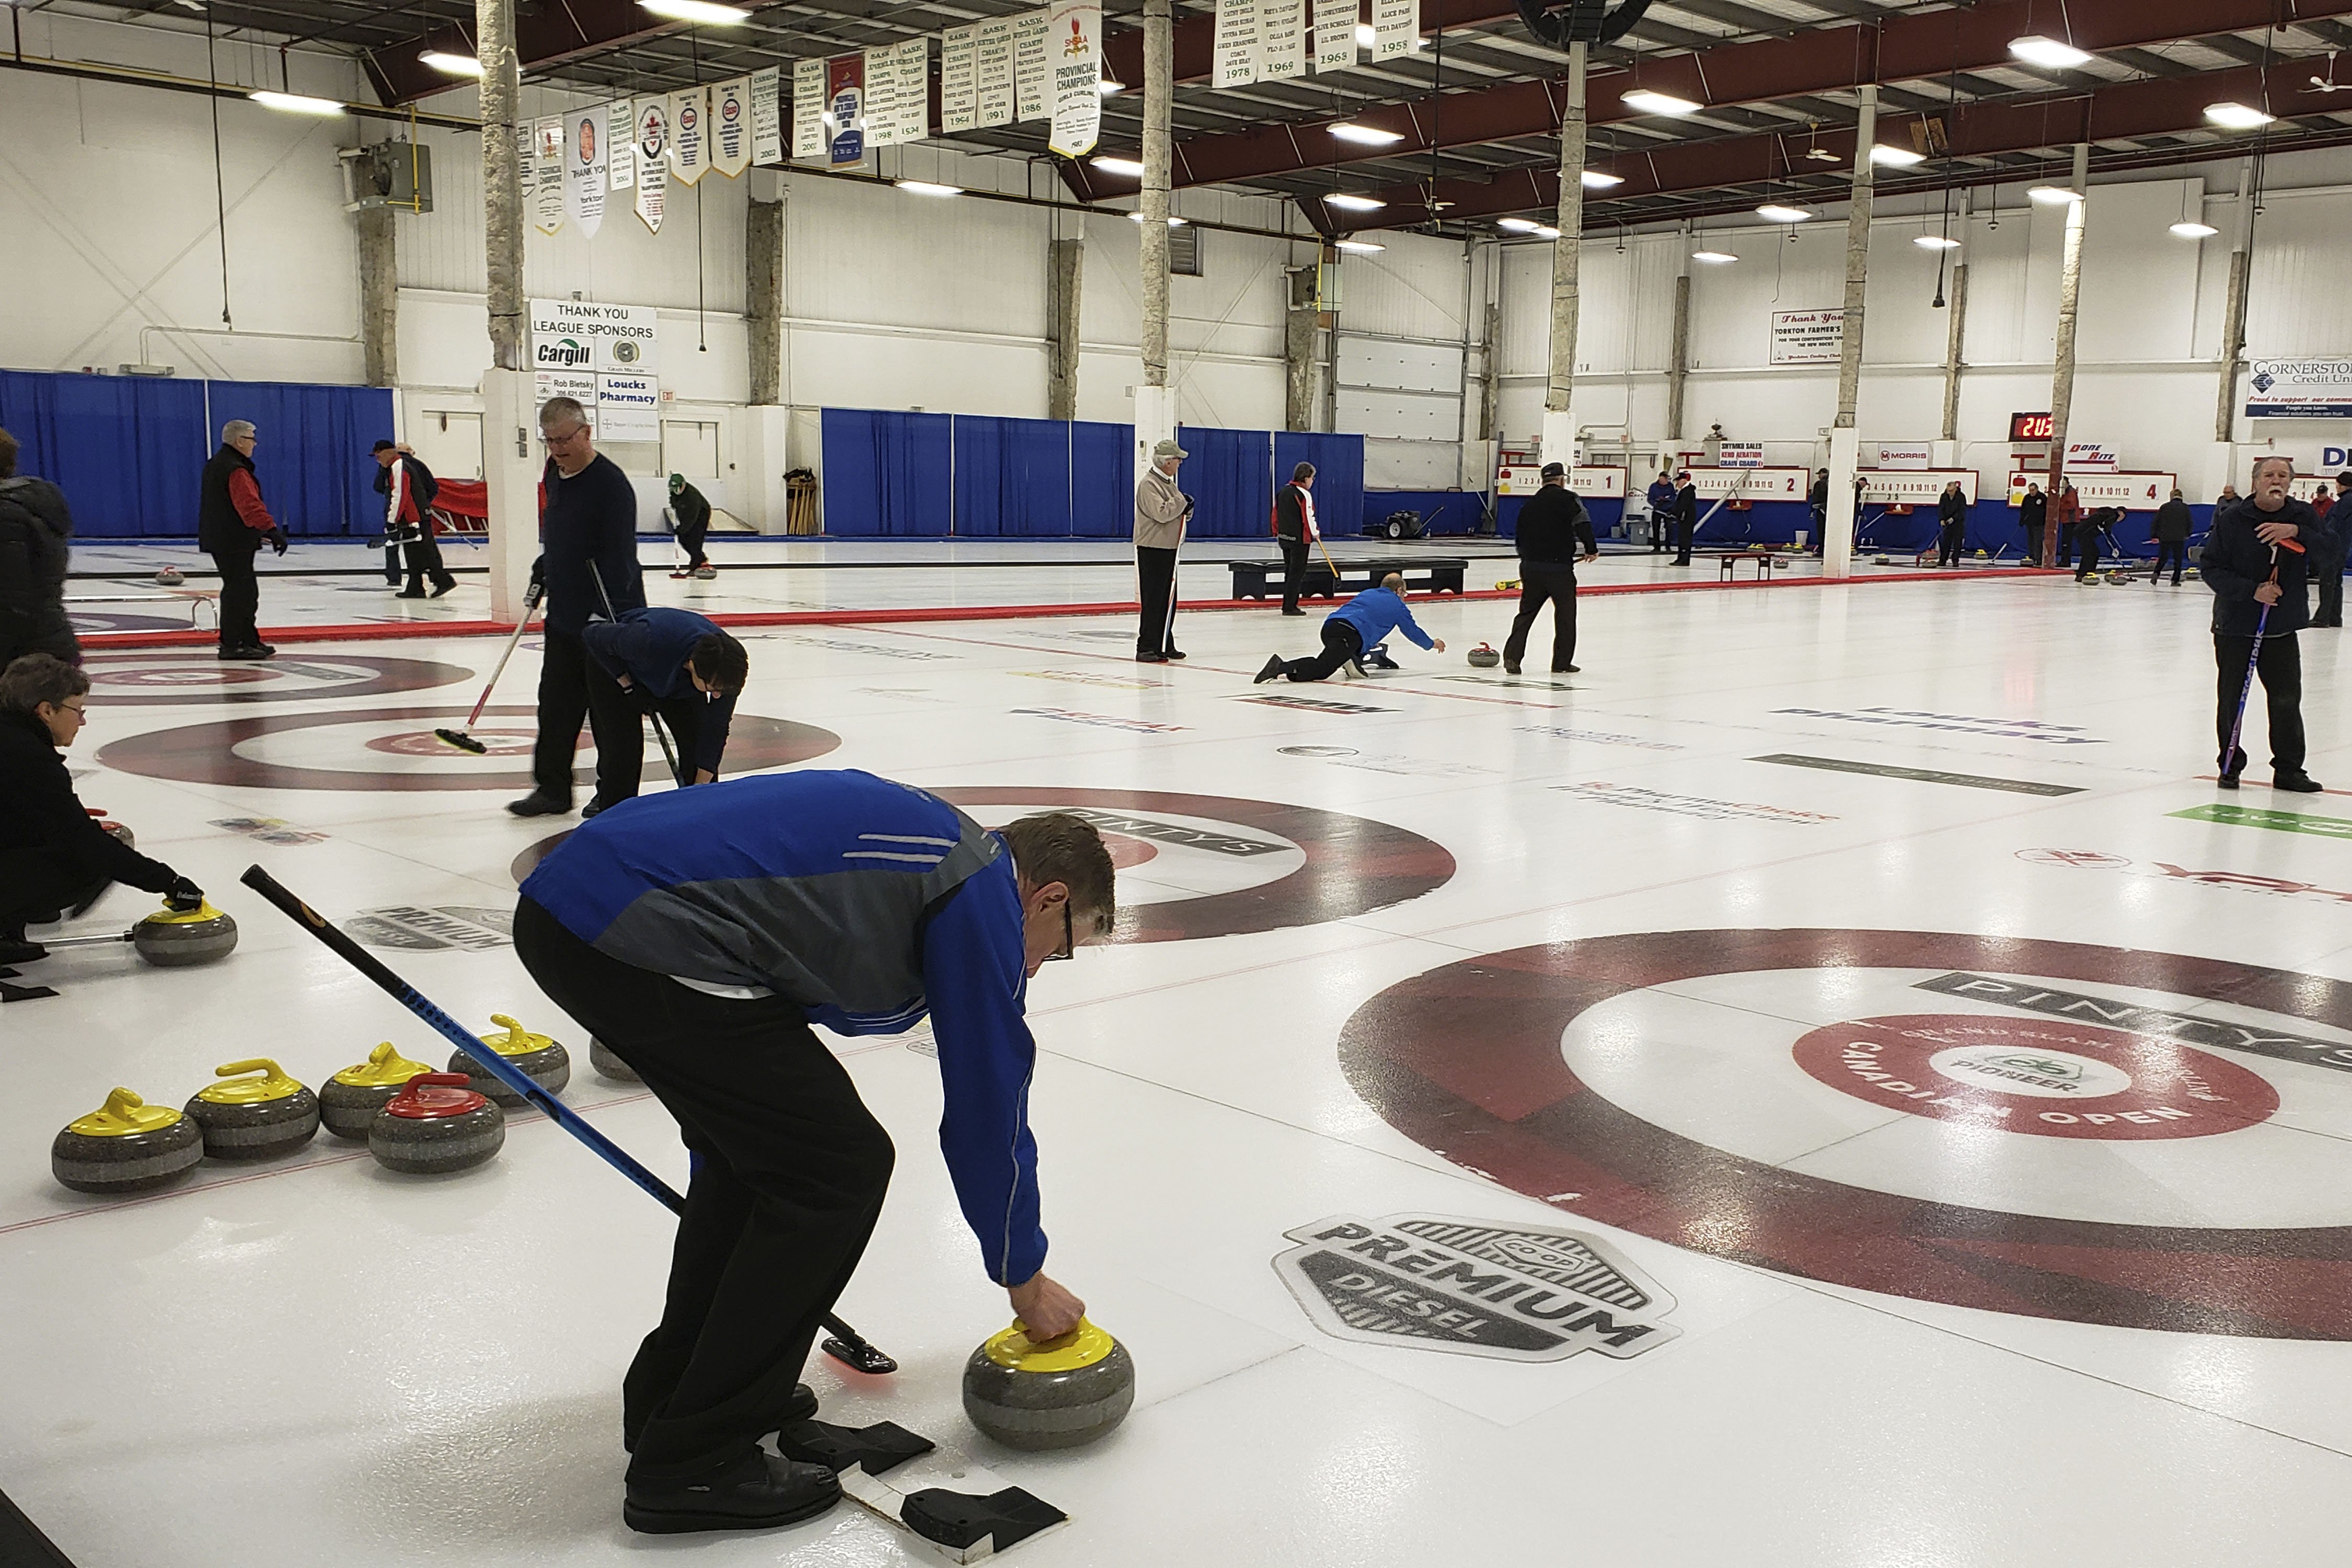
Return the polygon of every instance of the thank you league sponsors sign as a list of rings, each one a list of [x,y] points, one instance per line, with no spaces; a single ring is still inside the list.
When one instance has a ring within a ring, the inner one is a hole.
[[[572,300],[534,299],[530,302],[532,362],[535,369],[589,371],[598,373],[645,374],[658,371],[656,312],[652,308]]]
[[[2352,360],[2339,359],[2255,360],[2244,412],[2249,418],[2352,418]]]
[[[1843,351],[1843,309],[1779,311],[1771,312],[1769,363],[1776,365],[1839,363]]]

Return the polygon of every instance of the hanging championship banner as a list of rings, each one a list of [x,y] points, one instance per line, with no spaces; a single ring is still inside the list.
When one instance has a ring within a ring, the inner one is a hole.
[[[975,129],[978,122],[977,82],[975,55],[979,26],[975,25],[949,29],[941,35],[940,104],[940,132],[949,134]]]
[[[901,139],[898,129],[899,90],[896,45],[863,51],[865,142],[869,151],[897,144]]]
[[[794,61],[792,94],[793,139],[792,158],[812,162],[826,155],[825,114],[826,64],[823,58],[805,58]]]
[[[782,113],[782,92],[781,73],[778,68],[768,68],[752,74],[750,79],[751,157],[754,164],[770,165],[780,163],[784,160]]]
[[[1015,85],[1015,121],[1023,122],[1044,120],[1050,117],[1048,47],[1049,10],[1041,9],[1019,14],[1013,17]]]
[[[553,235],[561,231],[564,219],[564,121],[559,117],[535,121],[528,130],[530,158],[523,164],[536,227],[544,234]]]
[[[994,17],[977,26],[975,60],[978,127],[984,128],[1012,124],[1014,108],[1013,17]]]
[[[710,167],[709,90],[698,88],[669,95],[668,105],[671,168],[676,179],[692,187]]]
[[[1050,151],[1075,159],[1091,151],[1097,142],[1100,123],[1101,10],[1098,0],[1059,0],[1051,9],[1050,36],[1053,41],[1053,101]]]
[[[1359,12],[1353,0],[1312,0],[1314,70],[1319,72],[1349,68],[1356,63],[1355,28]]]
[[[835,166],[861,162],[865,154],[865,92],[863,55],[850,55],[832,58],[825,62],[828,161]]]
[[[1282,80],[1304,76],[1307,69],[1307,46],[1304,0],[1257,0],[1256,16],[1261,65],[1259,80]]]
[[[1391,58],[1410,52],[1415,47],[1420,28],[1420,0],[1373,0],[1374,41],[1372,52],[1374,59]]]
[[[928,37],[919,36],[901,41],[896,47],[898,90],[897,121],[899,142],[916,142],[930,135],[929,110],[929,47]]]
[[[564,194],[566,213],[585,236],[593,237],[601,224],[608,176],[608,162],[605,137],[607,120],[606,105],[572,112],[564,119]]]
[[[634,136],[637,164],[635,179],[635,211],[649,230],[657,234],[663,220],[667,181],[668,121],[666,101],[660,99],[636,100]]]
[[[752,162],[751,79],[748,75],[714,85],[709,93],[709,158],[711,170],[730,179],[739,177]]]
[[[1216,0],[1213,58],[1214,86],[1228,88],[1249,85],[1256,80],[1259,65],[1256,0]],[[1374,0],[1376,7],[1385,0]]]
[[[606,118],[604,137],[609,189],[616,192],[634,188],[636,160],[633,151],[635,141],[635,123],[633,103],[628,100],[620,100],[605,106]]]

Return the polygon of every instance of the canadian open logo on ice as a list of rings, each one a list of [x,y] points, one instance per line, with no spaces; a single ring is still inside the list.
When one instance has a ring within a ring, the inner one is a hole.
[[[1591,1236],[1452,1216],[1409,1214],[1375,1221],[1339,1215],[1284,1233],[1299,1246],[1275,1258],[1275,1269],[1318,1328],[1336,1338],[1527,1362],[1556,1362],[1589,1349],[1622,1360],[1678,1336],[1680,1330],[1661,1321],[1675,1307],[1672,1297],[1606,1244]]]

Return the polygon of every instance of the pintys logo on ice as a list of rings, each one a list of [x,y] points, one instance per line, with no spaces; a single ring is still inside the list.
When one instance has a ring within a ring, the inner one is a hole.
[[[1284,1233],[1299,1246],[1275,1258],[1274,1268],[1316,1326],[1334,1338],[1464,1353],[1516,1362],[1553,1362],[1590,1349],[1622,1360],[1677,1337],[1679,1329],[1662,1321],[1675,1306],[1670,1295],[1609,1246],[1591,1236],[1460,1217],[1409,1214],[1375,1221],[1339,1215]]]

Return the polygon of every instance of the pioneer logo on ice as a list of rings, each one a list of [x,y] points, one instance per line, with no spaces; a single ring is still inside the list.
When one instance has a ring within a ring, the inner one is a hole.
[[[1591,1236],[1442,1215],[1402,1215],[1373,1222],[1342,1215],[1285,1232],[1298,1246],[1273,1259],[1276,1270],[1318,1328],[1336,1338],[1527,1362],[1554,1362],[1590,1349],[1618,1359],[1636,1355],[1678,1335],[1680,1330],[1661,1321],[1675,1306],[1672,1297],[1610,1247]]]

